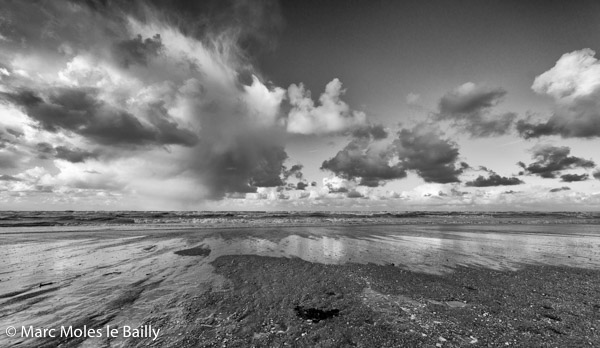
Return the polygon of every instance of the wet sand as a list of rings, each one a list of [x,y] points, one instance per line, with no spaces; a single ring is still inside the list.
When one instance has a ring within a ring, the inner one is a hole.
[[[301,347],[444,346],[583,346],[600,342],[600,228],[595,224],[487,224],[444,224],[328,226],[225,228],[215,229],[186,226],[101,226],[49,227],[22,227],[0,231],[3,253],[0,258],[0,346],[37,347],[138,347],[149,346],[204,347],[296,346]],[[157,339],[126,337],[7,337],[4,327],[56,328],[62,326],[101,328],[107,327],[152,327],[161,331]]]

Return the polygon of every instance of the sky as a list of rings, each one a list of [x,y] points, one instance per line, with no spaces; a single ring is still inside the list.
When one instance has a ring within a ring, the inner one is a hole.
[[[404,211],[408,210],[543,211],[600,210],[600,63],[595,52],[600,49],[600,4],[596,1],[438,1],[265,1],[102,0],[10,1],[0,2],[0,210],[261,210]]]

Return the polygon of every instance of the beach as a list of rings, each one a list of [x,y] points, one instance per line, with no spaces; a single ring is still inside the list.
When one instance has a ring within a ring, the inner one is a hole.
[[[595,215],[558,214],[533,216],[501,214],[431,214],[395,216],[388,214],[301,214],[231,213],[214,216],[183,214],[110,213],[90,218],[91,214],[57,213],[26,219],[5,219],[0,238],[4,252],[0,259],[0,345],[24,347],[365,347],[472,347],[595,346],[600,340],[600,233]],[[15,327],[16,333],[10,337],[7,327]]]

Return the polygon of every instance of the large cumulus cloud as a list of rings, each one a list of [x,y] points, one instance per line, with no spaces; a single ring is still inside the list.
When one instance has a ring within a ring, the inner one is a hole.
[[[536,93],[549,96],[554,99],[555,105],[554,112],[548,120],[536,122],[529,119],[517,122],[517,129],[524,138],[534,138],[551,135],[559,135],[566,138],[571,137],[590,138],[600,136],[600,64],[595,57],[595,52],[589,48],[564,54],[551,69],[538,76],[531,87]]]
[[[327,84],[325,91],[319,98],[319,105],[315,105],[311,97],[311,93],[301,84],[297,85],[293,84],[288,89],[289,102],[292,107],[289,113],[287,128],[290,133],[311,134],[319,134],[340,132],[356,126],[360,126],[366,124],[366,116],[363,112],[352,110],[341,98],[344,92],[341,82],[336,78]]]

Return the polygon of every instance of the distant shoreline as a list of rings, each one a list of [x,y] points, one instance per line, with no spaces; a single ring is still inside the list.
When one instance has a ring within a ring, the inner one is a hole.
[[[78,226],[108,226],[128,229],[127,226],[137,226],[147,228],[222,228],[283,226],[288,227],[313,226],[374,225],[445,224],[463,224],[467,225],[480,224],[600,224],[600,212],[462,212],[315,212],[140,212],[136,211],[118,212],[100,212],[50,211],[28,212],[0,212],[0,229],[7,228],[69,227]]]

